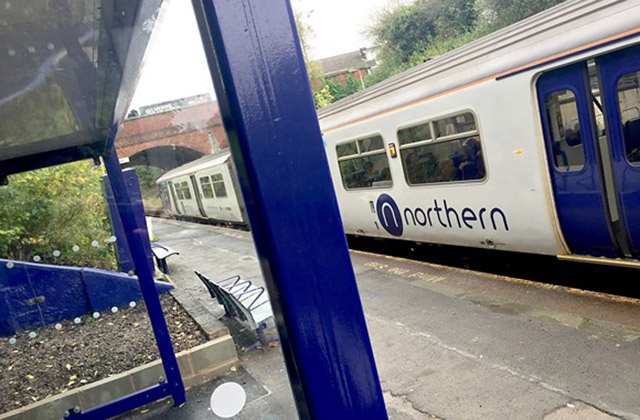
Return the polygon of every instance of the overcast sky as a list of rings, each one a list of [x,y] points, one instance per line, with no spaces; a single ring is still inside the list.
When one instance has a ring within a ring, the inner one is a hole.
[[[138,87],[132,101],[131,108],[136,109],[142,106],[204,93],[209,93],[215,97],[190,0],[164,0],[165,4],[154,29],[143,67]],[[309,41],[311,46],[310,57],[317,59],[357,50],[362,47],[367,47],[372,45],[363,34],[369,24],[374,13],[384,6],[389,0],[291,0],[293,8],[303,13],[303,18],[313,27],[313,34]]]

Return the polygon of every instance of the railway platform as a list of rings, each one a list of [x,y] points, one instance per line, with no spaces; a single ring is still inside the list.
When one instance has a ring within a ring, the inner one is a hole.
[[[640,419],[640,402],[637,386],[640,376],[640,301],[456,269],[353,251],[351,255],[389,415],[393,419],[514,419],[575,420]],[[197,270],[214,281],[236,276],[261,284],[262,278],[249,232],[163,219],[153,219],[153,230],[159,242],[181,253],[171,260],[171,278],[176,286],[176,298],[186,307],[196,308],[197,318],[208,320],[210,329],[225,328],[217,319],[225,312],[210,296],[193,271]],[[233,331],[242,365],[216,381],[189,390],[187,406],[180,408],[160,405],[126,415],[131,419],[192,419],[217,418],[208,406],[211,393],[220,384],[231,381],[243,384],[247,397],[246,405],[236,418],[245,419],[262,418],[283,419],[296,418],[296,412],[273,321],[266,326],[270,344],[259,347],[244,334]]]

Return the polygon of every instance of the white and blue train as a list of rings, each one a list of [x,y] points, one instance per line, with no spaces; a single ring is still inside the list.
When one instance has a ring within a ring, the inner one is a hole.
[[[640,256],[640,0],[571,0],[437,58],[318,111],[327,157],[347,234],[430,243],[553,255],[566,259],[633,265]],[[172,213],[240,223],[245,219],[229,155],[205,158],[165,174],[158,182]]]

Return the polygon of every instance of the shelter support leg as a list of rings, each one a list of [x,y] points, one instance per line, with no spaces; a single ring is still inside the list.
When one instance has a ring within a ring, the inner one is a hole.
[[[154,283],[154,279],[152,270],[148,263],[148,256],[151,252],[149,244],[146,238],[146,227],[137,225],[132,200],[128,193],[114,144],[118,128],[114,125],[111,130],[103,158],[115,199],[118,212],[121,218],[127,240],[135,267],[143,297],[145,302],[164,368],[167,382],[171,390],[174,405],[178,406],[183,404],[186,400],[185,390],[175,354],[159,298]]]
[[[197,20],[242,190],[245,205],[263,274],[269,291],[287,368],[300,418],[329,419],[385,419],[387,415],[336,199],[291,8],[289,0],[193,0]]]

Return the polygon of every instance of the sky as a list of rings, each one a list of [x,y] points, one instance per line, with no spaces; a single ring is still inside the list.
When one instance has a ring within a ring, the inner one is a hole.
[[[305,21],[313,28],[313,34],[310,39],[311,50],[310,54],[312,58],[318,59],[358,50],[362,47],[370,47],[372,43],[364,33],[371,23],[373,16],[389,2],[388,0],[291,0],[294,9],[301,12]]]
[[[191,6],[191,0],[166,0],[152,34],[148,50],[145,56],[137,90],[133,97],[130,109],[137,109],[141,106],[148,105],[204,93],[209,93],[215,97],[200,38]],[[311,58],[318,59],[349,52],[371,46],[371,42],[363,34],[375,13],[387,4],[389,0],[290,0],[294,9],[301,12],[305,21],[313,28],[313,33],[309,40]]]

